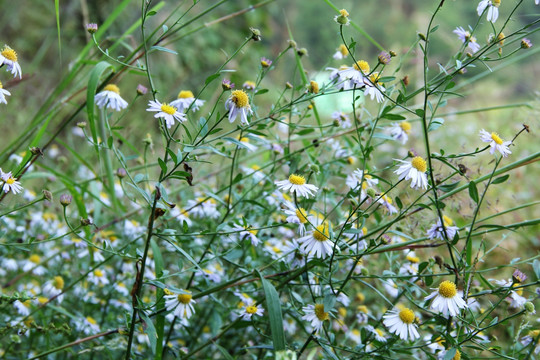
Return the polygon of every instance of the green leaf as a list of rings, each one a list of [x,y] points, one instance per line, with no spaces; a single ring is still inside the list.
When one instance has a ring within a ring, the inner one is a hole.
[[[157,339],[157,335],[156,330],[152,321],[144,311],[138,311],[139,314],[146,325],[146,332],[148,336],[150,342],[152,353],[155,354],[156,352]]]
[[[473,182],[475,181],[471,181],[468,186],[469,194],[472,200],[476,203],[478,203],[479,199],[478,195],[478,191],[475,183]]]
[[[402,202],[399,197],[396,196],[395,199],[396,204],[400,210],[401,208],[402,210],[403,206]]]
[[[276,290],[272,284],[268,281],[259,273],[262,283],[266,298],[266,301],[269,315],[271,332],[274,349],[274,351],[278,351],[285,350],[285,338],[284,334],[282,314],[279,296]]]
[[[211,75],[205,80],[205,85],[207,85],[214,80],[219,77],[220,77],[220,74],[218,73]]]
[[[166,174],[167,172],[167,166],[165,162],[160,158],[158,158],[158,163],[160,167],[163,174]]]
[[[444,192],[449,192],[453,190],[459,185],[460,181],[458,181],[451,184],[444,185],[440,185],[436,188]]]
[[[407,118],[403,116],[398,114],[389,114],[389,113],[381,116],[381,118],[383,118],[391,120],[404,120]]]
[[[156,358],[161,359],[161,354],[163,346],[164,332],[165,321],[165,317],[163,313],[159,313],[156,317],[156,336],[158,341],[156,343]],[[163,270],[164,266],[163,259],[161,252],[157,244],[154,239],[151,239],[151,244],[155,266],[155,273],[158,278],[163,277]],[[156,310],[161,310],[165,308],[165,302],[163,297],[164,293],[162,288],[157,287],[156,290]]]
[[[154,51],[159,51],[169,53],[176,55],[178,55],[179,54],[175,51],[164,47],[158,46],[153,46],[149,49],[149,53],[150,53]]]
[[[270,90],[266,89],[262,89],[258,90],[255,94],[256,95],[261,95],[266,93]]]
[[[540,261],[537,259],[535,259],[532,264],[534,272],[538,280],[540,280]]]
[[[87,110],[88,120],[90,127],[92,138],[96,152],[99,157],[98,139],[96,123],[94,111],[95,110],[94,103],[94,99],[101,75],[110,67],[113,66],[104,60],[96,65],[90,74],[90,78],[87,87],[87,105],[86,103]]]
[[[507,181],[510,175],[508,174],[505,175],[497,178],[492,181],[492,184],[499,184],[504,182]]]
[[[425,117],[424,116],[424,110],[422,109],[417,109],[415,112],[417,115],[418,116],[421,118]]]
[[[226,349],[216,343],[212,344],[217,347],[217,348],[221,353],[224,357],[224,359],[230,360],[234,360],[234,359],[229,353]]]
[[[454,357],[457,351],[457,349],[453,348],[447,351],[444,357],[444,360],[452,360]]]
[[[444,119],[442,118],[434,118],[430,123],[428,127],[428,132],[434,131],[435,130],[442,126],[444,122]]]

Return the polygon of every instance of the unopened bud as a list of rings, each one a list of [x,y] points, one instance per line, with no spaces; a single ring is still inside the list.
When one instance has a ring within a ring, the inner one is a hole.
[[[394,51],[390,50],[389,53],[391,57],[396,57],[397,55],[398,54]]]
[[[47,199],[49,201],[53,201],[53,196],[51,192],[47,190],[43,190],[43,194],[46,200]]]
[[[376,191],[372,188],[368,188],[366,191],[367,195],[371,197],[372,198],[374,198],[376,195]]]
[[[532,47],[532,43],[529,39],[525,38],[521,40],[521,48],[524,49],[528,49]]]
[[[84,129],[86,127],[87,123],[85,122],[79,122],[77,123],[77,127],[78,127],[82,129]]]
[[[314,173],[319,173],[320,169],[320,167],[319,166],[315,164],[311,164],[310,166],[310,170]]]
[[[319,91],[319,86],[317,82],[312,80],[309,85],[308,90],[310,93],[317,94]]]
[[[308,50],[305,48],[301,48],[297,50],[297,54],[300,56],[308,56]]]
[[[92,225],[92,221],[90,219],[86,218],[81,218],[80,220],[81,226],[87,226]]]
[[[529,313],[531,314],[535,314],[535,307],[533,303],[531,302],[526,302],[524,305],[525,310]]]
[[[127,174],[126,170],[123,168],[118,168],[116,172],[116,174],[120,179],[125,178],[123,177],[127,176]]]
[[[233,89],[235,86],[235,84],[230,81],[231,80],[225,79],[222,82],[222,89],[225,91]]]
[[[96,33],[98,29],[98,25],[95,23],[90,23],[86,25],[86,29],[88,33],[92,34]]]
[[[252,36],[251,34],[251,39],[255,41],[261,41],[261,34],[260,30],[252,27],[250,29]]]
[[[293,86],[290,82],[286,82],[286,88],[288,89],[292,89],[293,87]]]
[[[272,65],[272,61],[264,57],[262,57],[261,60],[261,65],[263,68],[267,68],[271,66]]]
[[[378,58],[379,63],[384,65],[388,65],[390,63],[391,59],[391,57],[389,53],[382,51],[384,52],[379,53]]]
[[[425,35],[422,33],[418,33],[418,37],[422,40],[425,41],[427,40]]]
[[[143,95],[147,94],[148,90],[146,87],[140,84],[138,84],[136,90],[137,94],[142,96]]]
[[[61,205],[65,207],[71,204],[73,198],[72,197],[70,194],[62,194],[60,197],[60,201]]]
[[[295,50],[297,47],[297,43],[293,40],[290,39],[288,40],[287,41],[290,47],[294,48]]]
[[[32,147],[31,146],[30,151],[33,155],[38,155],[43,156],[43,154],[42,150],[38,147]]]

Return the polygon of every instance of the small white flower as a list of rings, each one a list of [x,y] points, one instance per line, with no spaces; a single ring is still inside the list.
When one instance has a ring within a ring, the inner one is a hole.
[[[364,172],[360,169],[357,169],[347,176],[346,181],[346,185],[350,187],[351,189],[355,189],[360,183],[363,178],[363,183],[362,187],[364,191],[368,186],[373,187],[378,184],[379,180]]]
[[[312,217],[308,215],[306,210],[302,208],[297,208],[291,201],[287,201],[283,204],[286,206],[286,209],[283,209],[284,213],[289,216],[286,219],[287,222],[290,223],[298,224],[298,231],[301,236],[304,236],[305,232],[305,224],[309,222],[313,222]]]
[[[472,36],[471,36],[470,32],[465,30],[461,27],[458,27],[452,32],[455,33],[462,42],[463,43],[467,43],[468,46],[473,54],[479,50],[481,46],[476,42],[476,38]]]
[[[383,316],[383,321],[384,325],[388,327],[389,332],[393,333],[399,336],[403,340],[414,340],[420,337],[420,336],[417,330],[417,325],[413,323],[415,319],[415,315],[413,311],[407,308],[395,308]]]
[[[441,313],[445,316],[455,316],[459,315],[461,309],[467,308],[467,304],[459,294],[456,287],[455,283],[448,281],[443,281],[435,291],[431,294],[426,297],[425,296],[425,300],[435,298],[431,304],[431,308]]]
[[[224,274],[224,271],[220,264],[216,263],[215,264],[211,264],[207,266],[201,270],[198,270],[195,274],[195,276],[203,276],[207,278],[211,281],[216,283],[220,282]]]
[[[299,238],[298,241],[301,245],[300,246],[300,251],[310,257],[314,256],[318,258],[324,258],[328,255],[332,255],[334,247],[334,243],[330,240],[329,233],[329,227],[328,223],[324,223],[319,225],[312,231],[306,236]],[[340,248],[336,246],[336,251]]]
[[[87,335],[91,335],[99,332],[100,330],[99,326],[94,318],[87,316],[82,322],[78,324],[79,331],[81,331],[85,334]]]
[[[397,123],[393,123],[392,125],[389,129],[390,135],[394,140],[399,141],[403,144],[405,144],[408,140],[408,136],[410,132],[412,127],[410,123],[406,121],[404,121]]]
[[[304,176],[293,174],[291,174],[287,180],[275,181],[275,183],[278,187],[279,190],[286,191],[290,191],[291,193],[295,192],[299,196],[310,198],[309,197],[314,195],[313,192],[317,192],[318,188],[315,186],[310,184],[306,184],[306,181]]]
[[[1,179],[4,183],[2,189],[5,193],[9,193],[7,192],[11,191],[15,194],[21,192],[23,188],[20,184],[22,184],[20,182],[15,180],[13,176],[11,171],[7,173],[4,173],[0,168],[0,177]]]
[[[368,324],[365,328],[375,336],[376,341],[383,342],[381,343],[386,343],[387,341],[382,330],[374,328],[373,326],[369,325]]]
[[[427,163],[422,157],[416,156],[409,162],[397,159],[395,159],[403,164],[394,172],[399,176],[399,180],[405,179],[406,181],[411,179],[411,188],[416,189],[422,188],[427,189],[428,185],[427,174],[426,176],[427,167]]]
[[[230,230],[233,231],[237,231],[236,233],[230,234],[230,238],[231,237],[235,240],[240,241],[246,238],[248,238],[253,246],[257,246],[258,245],[260,241],[257,237],[256,234],[257,234],[257,230],[253,230],[249,227],[245,227],[240,225],[236,225]]]
[[[184,292],[179,294],[174,293],[167,289],[164,289],[165,297],[164,295],[166,310],[170,311],[174,309],[174,315],[181,319],[189,319],[193,315],[195,311],[193,305],[195,302],[192,298],[191,292],[184,290]]]
[[[109,281],[106,276],[106,272],[102,270],[98,269],[97,269],[90,273],[87,280],[95,285],[100,285],[98,284],[104,285],[108,285]]]
[[[63,296],[62,292],[64,287],[64,279],[60,276],[55,276],[53,280],[46,281],[43,287],[43,294],[48,297],[51,298],[58,296],[56,299],[59,303],[63,301]]]
[[[351,128],[352,126],[349,115],[341,111],[334,111],[331,116],[334,121],[338,121],[340,123],[341,127],[345,129],[347,128]]]
[[[12,73],[14,77],[19,76],[19,78],[22,78],[22,71],[20,66],[17,60],[17,53],[12,49],[8,46],[6,44],[0,53],[0,67],[6,64],[6,70]]]
[[[385,89],[379,81],[379,73],[375,72],[370,75],[369,78],[367,77],[364,78],[365,87],[364,92],[364,96],[370,96],[371,100],[376,99],[377,102],[380,103],[384,101],[384,97],[383,93]]]
[[[341,44],[337,50],[335,54],[334,52],[333,58],[337,60],[341,60],[345,58],[349,53],[348,49],[347,48],[344,44]]]
[[[397,297],[399,293],[398,286],[392,279],[386,279],[388,280],[383,280],[383,287],[384,287],[386,292],[392,297]]]
[[[10,92],[4,89],[3,88],[2,82],[0,80],[0,103],[8,104],[7,103],[6,96],[10,96],[11,94]]]
[[[427,231],[427,235],[429,239],[434,240],[432,239],[438,238],[441,240],[445,240],[443,229],[440,219],[438,219],[435,225],[434,223],[431,228]],[[444,224],[444,228],[446,231],[446,237],[450,240],[452,240],[458,231],[459,227],[453,225],[453,220],[445,215],[443,215]]]
[[[120,111],[128,106],[128,104],[120,95],[120,91],[117,85],[112,84],[108,84],[102,91],[95,95],[95,103],[100,109],[107,108],[112,109],[116,111]]]
[[[192,92],[188,90],[183,90],[178,94],[178,98],[170,103],[170,106],[176,107],[179,112],[183,112],[189,108],[194,112],[204,105],[204,100],[195,99],[195,98]]]
[[[480,132],[480,137],[483,142],[488,142],[491,148],[489,153],[493,155],[496,150],[500,152],[503,157],[506,157],[513,152],[511,152],[508,147],[513,142],[509,141],[504,141],[499,137],[497,133],[492,132],[491,134],[486,131],[483,128]]]
[[[360,88],[365,86],[364,77],[370,73],[370,69],[369,64],[365,61],[361,60],[349,67],[340,68],[337,73],[339,80],[346,80],[349,82],[342,88],[346,90],[354,88]]]
[[[253,303],[251,304],[246,304],[241,311],[240,316],[241,316],[243,320],[251,320],[252,316],[255,315],[262,316],[264,312],[264,309]]]
[[[481,16],[487,8],[487,20],[493,23],[495,23],[498,17],[499,13],[498,7],[500,6],[501,0],[483,0],[478,4],[477,8],[477,12],[479,16]]]
[[[165,120],[167,128],[171,128],[174,124],[175,120],[181,123],[185,122],[187,119],[185,114],[178,112],[177,108],[168,104],[164,103],[163,104],[156,100],[156,101],[151,100],[149,102],[147,111],[154,112],[158,112],[153,116],[156,118],[162,118]]]
[[[240,292],[241,291],[236,291],[235,290],[234,295],[238,297],[243,304],[245,304],[250,305],[254,303],[254,300],[248,294]]]
[[[248,115],[251,115],[253,112],[249,103],[249,98],[246,92],[242,90],[234,90],[229,98],[225,104],[226,109],[229,110],[229,121],[232,123],[240,115],[240,121],[242,125],[248,125]]]
[[[319,304],[311,305],[311,304],[302,308],[305,314],[302,319],[310,322],[315,331],[319,332],[322,327],[323,327],[324,321],[329,320],[329,313],[325,311],[324,304]]]

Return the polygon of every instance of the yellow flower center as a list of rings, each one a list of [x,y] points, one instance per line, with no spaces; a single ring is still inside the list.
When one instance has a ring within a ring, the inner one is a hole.
[[[33,254],[35,255],[31,255],[29,259],[32,263],[38,264],[40,261],[40,257],[41,256]]]
[[[55,288],[60,290],[63,289],[64,285],[64,281],[62,277],[60,276],[55,276],[53,282],[53,284]]]
[[[503,140],[497,135],[499,134],[497,134],[493,132],[492,134],[491,132],[491,137],[493,141],[499,145],[503,144]]]
[[[14,184],[15,181],[13,177],[11,177],[7,179],[6,182],[9,186],[10,185]]]
[[[389,197],[387,195],[383,195],[382,197],[383,201],[384,201],[391,205],[393,202],[393,200]]]
[[[41,304],[43,304],[47,302],[48,300],[48,298],[41,296],[38,297],[38,302]]]
[[[0,83],[0,89],[4,88],[3,87],[1,80]]]
[[[379,84],[379,80],[380,76],[379,73],[374,73],[370,75],[370,80],[373,84],[377,84],[382,85],[382,83]]]
[[[532,330],[527,334],[533,338],[535,338],[539,336],[540,334],[540,330]]]
[[[492,2],[493,6],[498,7],[500,6],[501,2],[501,0],[492,0]]]
[[[399,126],[400,126],[402,130],[408,134],[410,133],[412,127],[410,123],[406,121],[402,121],[404,122],[401,122]]]
[[[339,48],[340,53],[344,56],[347,56],[349,52],[347,48],[344,44],[341,44]]]
[[[411,164],[414,168],[423,173],[426,172],[427,168],[427,164],[425,160],[421,157],[417,156],[412,159]]]
[[[370,72],[370,68],[369,64],[365,61],[363,60],[361,60],[357,62],[353,66],[354,69],[362,71],[362,73],[367,74]]]
[[[322,242],[326,241],[329,237],[329,232],[328,227],[326,224],[322,224],[322,225],[317,226],[315,231],[313,233],[313,237],[318,241]]]
[[[89,316],[87,317],[86,318],[86,319],[90,324],[95,325],[97,324],[96,320],[93,318]]]
[[[190,294],[179,294],[177,297],[178,301],[182,303],[183,304],[188,304],[190,303],[192,299],[192,295]]]
[[[180,99],[190,98],[194,98],[194,94],[190,91],[188,90],[183,90],[179,92],[178,97]]]
[[[410,262],[415,263],[419,263],[420,260],[419,257],[415,256],[408,254],[410,255],[407,255],[406,259]]]
[[[242,90],[234,90],[231,95],[231,99],[235,105],[239,108],[243,108],[249,106],[249,98],[247,94],[247,93]]]
[[[304,185],[306,182],[304,176],[293,174],[292,173],[289,177],[289,182],[295,185]]]
[[[349,14],[347,10],[345,9],[341,9],[340,11],[340,15],[345,17],[349,17]]]
[[[6,45],[0,54],[7,59],[14,62],[17,62],[17,53],[12,49],[8,46]]]
[[[455,297],[457,293],[456,284],[450,281],[443,281],[440,285],[438,291],[440,295],[446,298],[450,298]]]
[[[363,227],[362,230],[362,234],[365,236],[368,232],[368,231],[367,227]]]
[[[256,87],[256,83],[252,81],[248,81],[250,80],[244,82],[243,86],[249,89],[254,89]]]
[[[120,90],[119,87],[114,84],[109,84],[103,89],[106,91],[110,91],[115,93],[119,95],[120,94]]]
[[[311,82],[310,80],[310,92],[317,94],[319,91],[319,86],[317,82],[312,80]]]
[[[461,358],[461,352],[458,350],[456,350],[456,352],[453,358],[451,359],[454,360],[460,360]]]
[[[97,269],[94,271],[94,275],[98,277],[103,277],[104,275],[104,274],[101,270]]]
[[[164,102],[161,106],[161,111],[167,114],[172,115],[176,113],[177,109],[177,108],[174,107],[165,103]]]
[[[296,208],[296,215],[301,223],[304,224],[307,222],[306,211],[306,210],[302,208],[298,208],[297,210]]]
[[[324,304],[316,304],[314,310],[315,314],[320,321],[324,321],[329,319],[329,315],[327,311],[326,313],[324,310]]]
[[[446,226],[451,226],[453,225],[453,221],[452,219],[445,215],[443,215],[443,219],[445,227]]]
[[[411,310],[407,308],[403,308],[399,313],[399,318],[406,324],[411,324],[414,322],[415,316],[414,312]]]
[[[241,142],[249,143],[249,138],[245,137],[243,137],[239,139]]]
[[[246,307],[246,313],[251,314],[255,314],[257,311],[257,306],[253,305],[249,305],[251,306]]]

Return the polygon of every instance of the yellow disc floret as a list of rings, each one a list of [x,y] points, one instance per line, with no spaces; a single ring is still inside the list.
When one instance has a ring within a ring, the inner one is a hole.
[[[461,352],[458,350],[456,350],[456,352],[453,358],[451,359],[454,360],[461,360]]]
[[[249,305],[251,306],[246,307],[246,313],[251,314],[255,314],[257,311],[257,306],[253,305]]]
[[[12,49],[9,46],[5,45],[1,53],[0,54],[5,58],[11,61],[16,62],[17,62],[17,53]]]
[[[456,284],[450,281],[443,281],[440,285],[438,291],[440,295],[446,298],[450,298],[455,297],[457,293]]]
[[[298,218],[300,222],[300,223],[304,224],[307,222],[306,211],[306,210],[302,208],[298,208],[297,210],[296,208],[296,215]]]
[[[94,271],[94,275],[97,277],[103,277],[104,275],[104,274],[101,270],[97,269]]]
[[[86,316],[86,320],[89,321],[87,322],[93,325],[96,325],[97,323],[95,319],[89,316],[87,318]]]
[[[361,60],[357,62],[353,66],[354,69],[362,71],[364,74],[368,74],[370,72],[370,68],[369,64],[365,61],[363,60]]]
[[[192,295],[190,294],[179,294],[177,297],[178,301],[183,304],[189,304],[192,299]]]
[[[324,321],[329,319],[329,315],[327,311],[326,313],[324,310],[324,304],[316,304],[314,308],[314,310],[315,314],[320,321]]]
[[[295,185],[304,185],[306,182],[304,176],[293,174],[292,173],[289,177],[289,182]]]
[[[161,106],[161,111],[169,115],[172,115],[176,113],[177,110],[178,109],[173,106],[169,105],[165,103],[164,102]]]
[[[501,2],[501,0],[492,0],[492,2],[493,6],[498,7],[500,6]]]
[[[414,312],[411,310],[407,308],[403,308],[399,313],[399,317],[403,322],[407,324],[411,324],[414,322],[415,318]]]
[[[231,95],[231,99],[234,104],[235,104],[237,108],[243,108],[249,106],[249,98],[246,92],[242,90],[234,90]]]
[[[503,140],[498,136],[498,134],[493,132],[492,134],[491,132],[491,137],[494,142],[495,140],[495,143],[499,145],[503,144]]]
[[[322,242],[326,241],[329,237],[329,232],[327,224],[323,224],[318,226],[317,226],[315,231],[313,233],[313,238],[318,241]]]
[[[64,279],[60,276],[55,276],[53,282],[54,287],[59,290],[62,290],[64,286]]]
[[[348,17],[349,17],[349,14],[347,10],[346,9],[342,9],[339,11],[341,16]]]
[[[108,85],[104,87],[105,92],[106,91],[110,91],[113,92],[117,94],[120,94],[120,90],[118,86],[114,84],[108,84]]]
[[[183,90],[179,92],[178,97],[180,99],[190,98],[194,98],[194,94],[190,91],[188,90]]]
[[[3,87],[1,80],[0,83],[0,89],[4,88]]]
[[[7,184],[10,185],[14,184],[15,181],[13,177],[9,177],[6,181]]]
[[[410,132],[412,127],[410,123],[406,121],[404,121],[399,124],[399,125],[403,131],[407,133],[408,135]]]
[[[445,215],[443,215],[443,219],[445,227],[446,226],[451,226],[453,225],[453,221],[452,219]]]
[[[414,168],[423,173],[426,172],[427,168],[427,164],[425,160],[421,157],[417,156],[412,159],[411,164]]]
[[[35,254],[33,255],[31,255],[29,259],[31,262],[36,264],[40,263],[40,256]]]
[[[348,55],[349,52],[347,47],[343,44],[341,44],[339,48],[339,51],[344,57]]]

